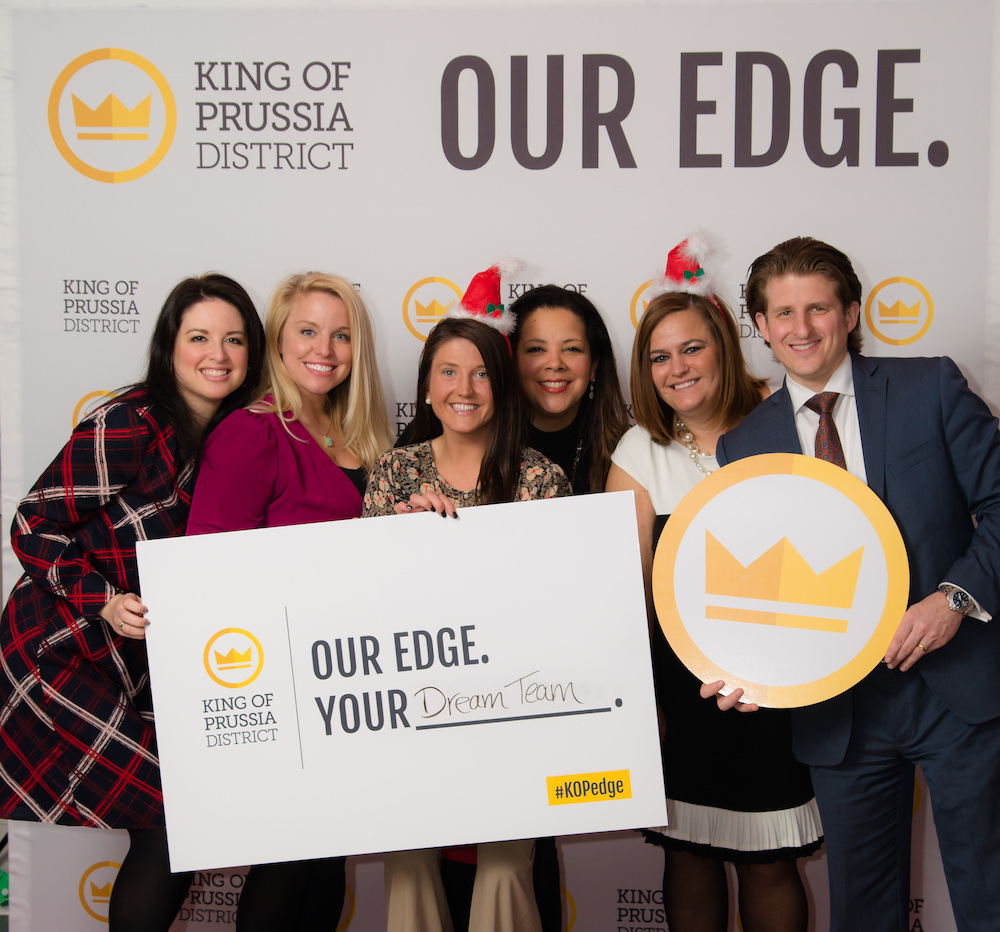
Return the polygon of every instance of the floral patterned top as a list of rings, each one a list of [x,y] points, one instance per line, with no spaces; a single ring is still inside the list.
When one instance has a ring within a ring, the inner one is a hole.
[[[411,494],[423,494],[430,489],[447,497],[459,507],[468,507],[480,504],[477,490],[462,491],[452,488],[439,474],[434,463],[430,441],[390,450],[381,457],[370,476],[364,498],[363,517],[394,514],[394,504],[408,501]],[[569,482],[561,468],[531,448],[523,447],[516,501],[524,501],[567,496],[573,494]]]

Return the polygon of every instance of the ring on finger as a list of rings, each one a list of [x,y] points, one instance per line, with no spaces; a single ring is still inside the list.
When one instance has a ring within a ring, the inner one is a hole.
[[[922,652],[927,652],[928,650],[927,648],[922,645],[923,644],[917,643],[916,648]]]
[[[118,624],[120,631],[124,631],[124,623],[120,621],[119,619]]]

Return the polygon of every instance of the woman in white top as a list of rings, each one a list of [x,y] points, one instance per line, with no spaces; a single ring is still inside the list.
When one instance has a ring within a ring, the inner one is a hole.
[[[651,622],[657,696],[664,726],[663,755],[669,826],[645,832],[647,839],[665,848],[664,907],[671,932],[726,932],[730,907],[724,862],[734,862],[739,882],[739,909],[744,932],[806,932],[809,908],[795,860],[821,846],[821,829],[807,769],[792,758],[787,712],[765,711],[763,717],[727,715],[699,697],[699,681],[680,663],[663,638],[652,607],[650,577],[655,542],[667,518],[690,489],[716,468],[715,447],[720,435],[737,424],[762,398],[766,383],[749,375],[740,348],[738,329],[730,311],[718,298],[675,291],[655,297],[639,322],[632,353],[631,394],[637,425],[625,434],[613,456],[607,489],[635,492],[648,609]]]

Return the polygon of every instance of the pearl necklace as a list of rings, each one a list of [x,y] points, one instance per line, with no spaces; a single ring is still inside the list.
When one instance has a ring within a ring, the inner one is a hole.
[[[694,439],[694,435],[680,419],[681,418],[675,416],[675,432],[679,440],[686,446],[689,451],[689,455],[694,464],[700,471],[706,475],[710,475],[713,470],[706,469],[700,459],[704,454]]]

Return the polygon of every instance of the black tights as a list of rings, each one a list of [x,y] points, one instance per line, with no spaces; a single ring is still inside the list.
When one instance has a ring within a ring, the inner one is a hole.
[[[258,865],[251,867],[241,894],[237,915],[237,932],[271,932],[275,929],[306,932],[334,931],[339,921],[345,897],[345,859],[340,858]],[[114,884],[109,910],[109,932],[168,932],[182,905],[192,882],[193,873],[170,873],[164,829],[129,830],[131,844]]]
[[[727,932],[729,911],[728,888],[724,862],[688,852],[665,850],[663,891],[666,917],[671,932]],[[806,932],[808,924],[808,903],[795,859],[762,864],[736,863],[740,918],[744,932]]]
[[[192,881],[193,873],[170,873],[165,829],[129,830],[131,844],[114,884],[109,909],[109,932],[167,932],[182,904]]]
[[[255,865],[250,868],[239,902],[236,924],[237,932],[273,932],[276,928],[293,932],[334,932],[340,919],[345,896],[345,857]]]

